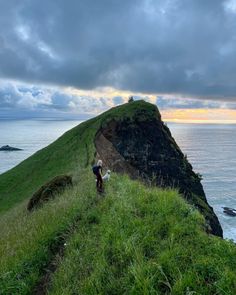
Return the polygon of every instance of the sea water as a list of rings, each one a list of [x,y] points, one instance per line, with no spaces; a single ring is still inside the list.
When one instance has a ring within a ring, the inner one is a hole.
[[[194,171],[200,173],[203,177],[202,183],[209,203],[213,208],[218,217],[223,228],[224,237],[236,241],[236,217],[232,217],[225,214],[222,207],[231,207],[236,209],[236,125],[218,124],[173,124],[169,123],[168,125],[176,141],[188,158],[193,167]]]
[[[167,123],[170,129],[174,138],[192,165],[193,165],[194,171],[200,173],[203,177],[202,183],[209,203],[214,209],[222,225],[224,233],[224,237],[236,240],[236,217],[231,217],[223,213],[223,206],[231,207],[236,209],[236,125],[200,124],[181,124]],[[0,152],[0,173],[7,171],[40,149],[48,145],[60,136],[66,131],[79,124],[79,121],[20,121],[0,121],[0,146],[7,144],[24,150],[20,151],[8,152]]]
[[[12,121],[0,120],[0,147],[4,145],[9,145],[18,148],[22,149],[22,151],[0,151],[0,174],[12,168],[39,150],[51,143],[55,140],[65,132],[78,124],[82,121],[63,121],[41,120],[37,121],[33,120],[26,120]]]

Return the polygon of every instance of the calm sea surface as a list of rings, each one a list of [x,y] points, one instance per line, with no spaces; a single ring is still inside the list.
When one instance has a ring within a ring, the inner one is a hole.
[[[199,172],[203,177],[202,183],[209,203],[213,208],[218,217],[223,228],[225,238],[229,238],[236,241],[236,217],[232,217],[228,216],[223,213],[222,206],[232,207],[236,209],[236,125],[200,124],[169,124],[168,124],[173,136],[192,165],[195,172]]]
[[[80,123],[80,121],[30,121],[26,120],[16,121],[7,121],[3,120],[5,121],[0,121],[0,147],[7,144],[11,146],[23,149],[22,151],[6,152],[0,151],[0,174],[10,169],[40,149],[41,149],[51,143],[55,140],[65,132]]]
[[[230,238],[236,240],[236,217],[232,217],[228,216],[223,213],[222,206],[226,206],[236,208],[236,125],[194,124],[181,124],[167,123],[173,136],[182,150],[187,156],[195,171],[200,173],[203,177],[203,184],[207,197],[208,201],[215,211],[223,227],[225,238]],[[0,173],[7,171],[40,149],[51,143],[66,131],[80,123],[79,121],[0,121],[0,146],[8,144],[15,147],[22,148],[24,151],[8,152],[0,152]]]

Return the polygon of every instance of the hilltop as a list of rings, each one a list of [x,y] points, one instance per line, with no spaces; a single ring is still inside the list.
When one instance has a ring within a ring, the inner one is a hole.
[[[214,211],[208,204],[198,174],[194,173],[192,167],[175,142],[168,128],[162,121],[157,107],[143,101],[136,101],[117,107],[81,124],[67,132],[52,144],[33,155],[14,168],[0,176],[0,232],[1,236],[0,249],[0,294],[61,294],[196,294],[235,294],[236,290],[236,247],[232,242],[221,239],[222,230]],[[26,209],[30,197],[43,185],[51,179],[63,173],[73,177],[73,185],[40,208],[30,213]],[[104,197],[97,195],[91,166],[98,158],[102,158],[106,166],[113,170],[111,181],[106,185]]]

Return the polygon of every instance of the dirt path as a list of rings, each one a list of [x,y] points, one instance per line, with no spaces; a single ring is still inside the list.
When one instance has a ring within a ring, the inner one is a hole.
[[[65,240],[66,239],[62,238],[61,239],[57,245],[53,249],[51,254],[52,258],[51,259],[43,270],[43,273],[41,278],[38,282],[34,288],[32,292],[33,295],[42,295],[47,294],[47,291],[51,283],[51,279],[53,274],[57,269],[60,260],[64,255],[65,245]]]
[[[50,254],[49,254],[51,258],[50,258],[47,264],[41,272],[42,273],[41,277],[34,287],[31,294],[34,295],[46,295],[48,290],[50,287],[52,280],[53,275],[56,271],[62,258],[63,258],[66,246],[66,243],[74,233],[79,224],[80,219],[81,221],[81,216],[77,216],[77,217],[71,226],[63,233],[55,239],[55,243],[51,245],[50,250],[49,248]]]
[[[46,266],[41,271],[41,277],[34,287],[33,288],[31,294],[34,295],[46,295],[51,285],[53,277],[53,275],[57,270],[60,264],[60,262],[64,256],[66,245],[67,242],[70,238],[75,232],[77,230],[81,220],[82,216],[78,215],[75,219],[72,225],[63,233],[56,239],[55,238],[55,243],[51,246],[49,250],[50,252],[50,258]],[[87,205],[85,210],[88,210],[97,205],[101,198],[100,194],[98,194],[96,199],[91,201],[91,203]]]

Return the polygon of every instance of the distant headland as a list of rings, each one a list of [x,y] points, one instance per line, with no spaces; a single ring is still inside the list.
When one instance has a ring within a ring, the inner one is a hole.
[[[12,147],[8,145],[3,145],[5,146],[0,147],[0,151],[21,151],[22,149],[14,147]]]

